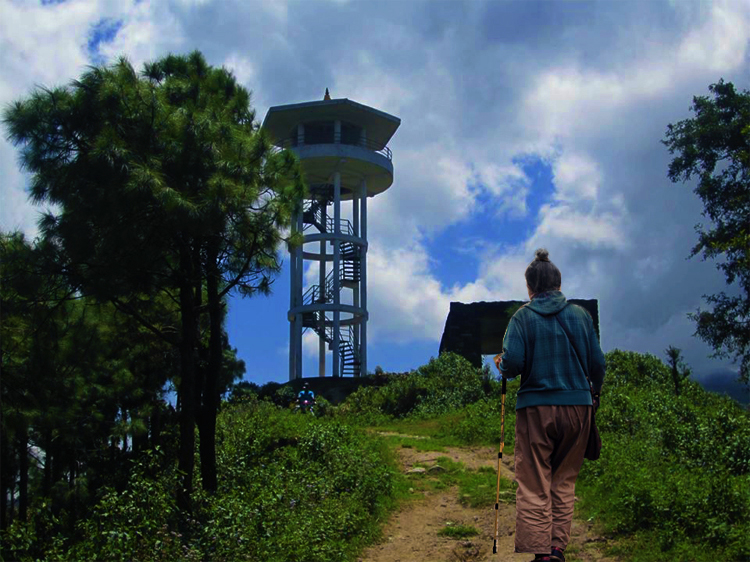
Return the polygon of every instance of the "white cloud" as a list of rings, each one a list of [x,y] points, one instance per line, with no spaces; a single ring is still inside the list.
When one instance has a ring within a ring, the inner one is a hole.
[[[99,52],[111,63],[117,58],[124,55],[136,70],[140,71],[144,62],[150,62],[170,52],[178,52],[192,50],[184,33],[182,23],[166,2],[144,0],[140,2],[131,1],[123,4],[120,17],[124,23],[113,40],[100,46]]]
[[[252,62],[246,57],[245,57],[235,52],[228,56],[223,65],[225,67],[232,72],[240,84],[248,88],[252,89],[253,85],[252,83],[257,79],[256,75],[256,71]]]
[[[35,84],[56,85],[60,82],[68,83],[87,63],[86,46],[89,27],[103,16],[97,3],[72,0],[64,4],[38,5],[6,1],[0,2],[0,49],[2,96],[3,100],[17,95]]]
[[[531,180],[518,163],[503,164],[485,161],[474,164],[475,171],[475,181],[479,184],[496,198],[495,204],[497,209],[496,214],[499,218],[505,215],[511,218],[526,218],[528,211],[526,200],[530,191]]]
[[[9,103],[28,96],[37,86],[52,87],[67,84],[82,73],[88,63],[87,44],[91,26],[112,13],[111,5],[72,0],[63,4],[44,5],[5,1],[0,1],[0,107],[6,108]],[[25,189],[27,175],[19,171],[18,150],[5,140],[7,129],[0,140],[0,168],[3,172],[3,182],[1,187],[0,228],[11,230],[20,229],[32,240],[37,234],[37,220],[42,209],[29,203]]]
[[[368,227],[372,239],[392,249],[407,243],[417,242],[423,234],[431,234],[465,218],[471,213],[475,200],[471,186],[473,174],[469,164],[448,147],[441,147],[435,144],[426,144],[412,149],[400,149],[394,159],[394,185],[385,192],[370,200]]]
[[[423,339],[435,339],[439,338],[448,311],[449,297],[442,292],[440,284],[429,272],[427,255],[422,248],[417,247],[392,250],[376,246],[368,252],[368,308],[370,312],[370,319],[368,331],[368,341],[394,341],[405,342]]]
[[[548,204],[542,206],[540,212],[541,222],[537,230],[537,235],[565,239],[569,241],[582,243],[592,247],[602,246],[620,250],[628,249],[628,244],[624,233],[618,227],[621,219],[611,214],[604,214],[600,216],[593,216],[582,213],[575,207],[563,204],[554,206]]]
[[[709,19],[701,26],[689,32],[679,46],[677,54],[678,64],[694,69],[719,73],[736,68],[745,62],[749,32],[748,27],[750,23],[750,5],[746,2],[725,2],[716,2],[711,6]]]
[[[319,351],[319,336],[312,330],[308,330],[303,333],[302,341],[303,353],[304,357],[318,357]]]
[[[732,71],[745,63],[750,36],[750,5],[738,2],[722,2],[712,6],[708,20],[692,30],[677,44],[652,43],[644,50],[643,56],[628,64],[605,72],[573,63],[553,64],[533,79],[532,87],[522,102],[523,109],[518,116],[525,128],[551,145],[563,140],[572,141],[593,131],[609,130],[612,135],[619,134],[620,114],[631,111],[638,103],[684,92],[687,85],[695,82],[696,77],[716,81],[718,73]]]
[[[558,201],[578,202],[580,200],[596,200],[603,178],[603,173],[600,166],[586,154],[564,153],[553,163],[554,182],[557,189],[555,197]]]

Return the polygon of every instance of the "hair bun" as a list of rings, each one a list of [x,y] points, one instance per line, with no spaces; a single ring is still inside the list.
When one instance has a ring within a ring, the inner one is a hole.
[[[549,253],[546,249],[542,248],[536,250],[535,255],[536,253],[536,260],[540,261],[549,262]]]

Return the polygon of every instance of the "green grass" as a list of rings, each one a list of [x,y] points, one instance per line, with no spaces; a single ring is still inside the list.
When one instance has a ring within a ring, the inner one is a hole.
[[[421,491],[425,490],[429,491],[444,490],[456,486],[459,501],[464,505],[474,508],[486,507],[494,505],[497,493],[497,474],[495,470],[489,467],[482,467],[477,470],[467,469],[463,463],[455,461],[447,457],[441,457],[437,459],[436,465],[428,465],[424,463],[416,463],[415,466],[421,466],[428,469],[432,466],[440,466],[444,472],[427,472],[407,475],[412,487]],[[515,483],[501,476],[500,483],[500,503],[515,503]]]
[[[436,533],[440,536],[444,536],[455,539],[462,539],[474,536],[479,535],[479,531],[472,526],[464,525],[447,525]]]
[[[471,507],[484,507],[494,505],[498,490],[497,481],[497,474],[496,470],[489,467],[481,467],[476,471],[466,471],[463,475],[459,484],[459,491],[461,502]],[[516,484],[504,477],[500,477],[499,498],[500,503],[515,503],[515,494]]]
[[[424,452],[446,452],[445,445],[437,440],[428,438],[416,438],[398,435],[380,435],[379,437],[391,447],[395,449],[400,447],[409,448]]]
[[[381,437],[393,440],[397,444],[408,444],[421,451],[439,451],[446,447],[464,446],[465,442],[445,429],[454,425],[462,418],[462,414],[452,413],[430,418],[409,418],[395,419],[367,427],[369,431],[395,433],[400,435],[386,435]]]

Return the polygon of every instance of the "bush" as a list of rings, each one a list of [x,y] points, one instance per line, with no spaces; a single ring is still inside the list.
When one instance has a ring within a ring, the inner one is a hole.
[[[391,417],[402,418],[411,415],[427,417],[454,411],[474,402],[485,396],[485,387],[492,388],[492,382],[488,381],[486,373],[476,368],[460,355],[452,353],[443,353],[437,359],[431,358],[428,364],[413,372],[389,376],[387,384],[380,386],[362,387],[350,395],[339,410],[343,414],[375,416],[384,414]]]
[[[298,396],[293,387],[289,385],[283,385],[274,392],[273,399],[274,404],[282,408],[289,408],[293,403],[296,404]]]
[[[363,546],[379,535],[378,521],[392,504],[394,492],[395,462],[384,443],[333,419],[297,415],[251,395],[223,405],[217,420],[217,461],[219,488],[215,494],[204,493],[197,478],[191,515],[180,511],[175,500],[180,482],[174,459],[166,463],[160,452],[150,453],[133,465],[128,485],[122,490],[104,489],[90,516],[78,522],[76,537],[49,534],[57,523],[50,512],[32,513],[30,524],[15,525],[3,533],[4,551],[14,560],[58,559],[63,560],[178,560],[319,562],[351,560]]]
[[[488,445],[499,445],[501,438],[501,399],[490,398],[483,398],[461,410],[458,421],[447,426],[441,427],[441,434],[455,437],[463,443],[471,445],[481,444]],[[506,396],[504,443],[506,451],[514,445],[515,419],[515,411],[508,408],[508,400]]]
[[[484,378],[481,369],[476,368],[462,356],[454,353],[443,353],[437,359],[431,358],[428,364],[417,369],[417,375],[423,377],[424,386],[426,390],[416,409],[418,413],[430,415],[440,414],[452,411],[475,402],[484,396]]]
[[[210,560],[331,561],[350,559],[362,544],[373,539],[379,533],[375,522],[391,501],[395,471],[390,458],[382,443],[333,419],[297,415],[261,402],[223,410],[218,426],[220,489],[215,497],[207,499],[202,514],[201,551]]]
[[[105,490],[102,498],[95,507],[91,516],[78,524],[77,528],[84,538],[70,549],[67,556],[68,560],[140,560],[169,561],[179,559],[200,560],[200,553],[186,546],[179,531],[183,517],[176,505],[175,498],[179,484],[176,471],[171,470],[156,477],[150,475],[158,470],[161,462],[158,451],[147,454],[145,458],[134,463],[132,474],[127,488],[121,492],[111,489]]]
[[[750,460],[750,416],[733,400],[704,391],[696,382],[684,381],[680,395],[676,396],[668,367],[653,356],[615,350],[607,354],[607,374],[597,421],[602,435],[603,447],[601,459],[594,463],[584,462],[577,486],[584,512],[598,517],[610,532],[635,536],[651,549],[639,549],[639,560],[683,559],[687,555],[692,560],[749,560],[750,550],[746,538],[750,533],[750,482],[747,477]]]
[[[317,395],[315,398],[315,403],[314,412],[317,417],[321,417],[331,415],[333,406],[331,404],[325,397],[321,395]]]

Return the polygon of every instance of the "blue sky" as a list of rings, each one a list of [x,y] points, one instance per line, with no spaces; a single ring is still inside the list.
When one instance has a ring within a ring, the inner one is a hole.
[[[369,222],[369,365],[397,372],[415,368],[436,355],[450,301],[527,299],[523,274],[537,247],[546,247],[563,275],[563,292],[570,298],[599,298],[603,348],[649,352],[663,359],[669,344],[679,348],[698,379],[729,380],[738,372],[730,360],[708,359],[712,349],[693,336],[695,328],[685,315],[706,307],[702,294],[738,294],[737,286],[728,288],[715,262],[687,258],[696,240],[695,223],[706,222],[693,184],[672,184],[666,177],[670,156],[661,142],[668,124],[690,117],[691,96],[708,94],[708,86],[722,78],[747,89],[749,65],[750,5],[745,1],[636,0],[625,2],[466,1],[390,1],[322,0],[286,1],[128,0],[45,2],[0,0],[0,104],[5,105],[38,85],[57,86],[78,77],[89,64],[109,62],[124,54],[136,67],[171,52],[202,51],[212,65],[225,65],[251,91],[259,122],[271,106],[322,99],[326,86],[334,98],[348,98],[400,117],[401,125],[391,141],[395,178],[391,189],[371,200]],[[258,383],[287,380],[289,281],[286,266],[270,298],[232,299],[228,325],[231,341],[247,364],[247,378]],[[0,227],[35,234],[39,212],[26,199],[27,176],[18,169],[16,152],[4,139],[0,141],[1,192]],[[314,374],[316,343],[306,339],[305,373]]]

